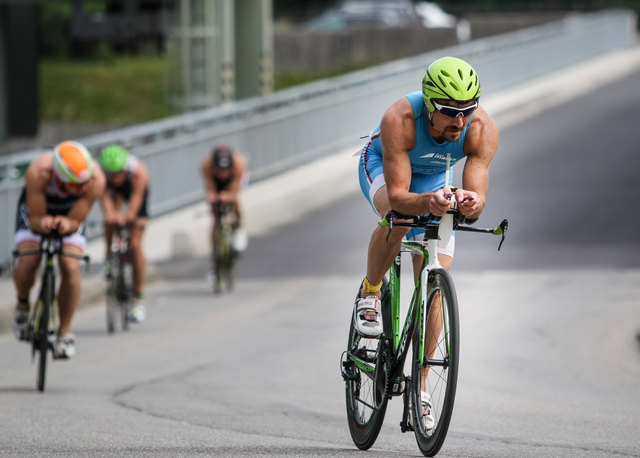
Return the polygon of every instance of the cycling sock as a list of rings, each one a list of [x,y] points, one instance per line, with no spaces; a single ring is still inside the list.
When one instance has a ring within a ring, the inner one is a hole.
[[[27,307],[22,309],[27,309],[28,311],[29,303],[29,299],[28,297],[24,298],[17,297],[18,304],[18,308],[21,308],[20,305],[26,305]]]
[[[365,276],[363,281],[365,289],[365,292],[370,293],[375,293],[381,290],[382,285],[382,281],[377,285],[372,285]]]

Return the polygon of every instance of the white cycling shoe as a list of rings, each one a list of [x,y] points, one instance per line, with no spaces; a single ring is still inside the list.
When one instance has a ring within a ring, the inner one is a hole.
[[[131,307],[131,309],[129,314],[129,318],[132,322],[137,323],[142,323],[146,318],[146,308],[143,302],[139,300],[135,300]]]
[[[57,336],[54,342],[54,358],[59,359],[70,359],[74,356],[76,352],[75,343],[75,337],[70,333],[65,333],[67,334]]]
[[[421,394],[422,416],[422,421],[424,426],[427,431],[433,430],[435,424],[435,420],[433,416],[432,409],[432,401],[428,392],[422,391]]]
[[[371,338],[378,338],[383,332],[381,313],[381,299],[375,296],[369,296],[365,298],[358,298],[356,301],[354,311],[354,316],[355,328],[360,335]]]

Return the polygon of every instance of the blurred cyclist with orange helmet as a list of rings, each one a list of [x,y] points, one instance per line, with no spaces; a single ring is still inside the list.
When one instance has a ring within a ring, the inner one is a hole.
[[[83,224],[94,202],[100,198],[105,188],[105,177],[100,167],[95,164],[89,152],[82,144],[72,141],[66,141],[57,145],[52,152],[45,153],[33,160],[25,172],[25,184],[18,202],[15,230],[15,241],[18,251],[37,250],[41,239],[40,235],[56,230],[63,235],[62,242],[66,252],[81,254],[86,247]],[[54,355],[58,358],[71,358],[75,353],[74,338],[70,331],[72,318],[80,296],[81,280],[78,259],[60,255],[59,260],[61,282],[58,299],[60,314],[60,327],[54,346]],[[35,280],[40,261],[40,254],[19,256],[13,274],[17,297],[17,304],[14,315],[13,331],[18,339],[25,339],[29,308],[29,294]]]

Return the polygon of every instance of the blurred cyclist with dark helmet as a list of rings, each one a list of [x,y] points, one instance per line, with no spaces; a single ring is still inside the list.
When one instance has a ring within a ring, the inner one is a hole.
[[[148,219],[148,210],[147,205],[149,190],[149,174],[146,166],[139,158],[133,155],[124,147],[118,144],[113,144],[105,147],[101,150],[99,161],[106,175],[107,185],[101,204],[105,221],[106,259],[105,266],[106,274],[110,275],[111,242],[116,226],[129,225],[129,246],[133,268],[134,286],[134,300],[130,313],[130,319],[134,322],[143,322],[146,317],[146,310],[144,300],[144,288],[146,264],[142,243],[142,239]]]
[[[52,151],[43,154],[32,161],[25,174],[25,185],[21,193],[17,207],[15,240],[17,251],[37,250],[40,245],[41,235],[56,230],[63,235],[62,241],[64,252],[81,254],[86,247],[87,241],[84,235],[84,222],[96,200],[102,196],[105,188],[105,177],[100,167],[94,163],[88,150],[80,142],[66,141],[57,145]],[[54,343],[54,356],[65,360],[75,355],[75,339],[71,331],[71,322],[81,293],[81,280],[79,259],[61,255],[58,259],[61,278],[58,297],[60,320],[59,330]],[[19,256],[12,272],[17,296],[17,305],[14,313],[13,332],[19,340],[25,339],[29,312],[29,293],[35,281],[41,258],[40,254]]]
[[[237,251],[242,251],[246,247],[247,239],[243,226],[240,199],[240,190],[248,181],[248,171],[246,161],[241,154],[235,151],[227,143],[221,143],[216,145],[203,161],[201,165],[201,171],[205,187],[206,199],[212,207],[214,218],[214,224],[212,228],[212,243],[215,232],[215,228],[219,223],[218,213],[220,204],[228,203],[233,206],[236,217],[236,233],[234,239],[234,246]]]

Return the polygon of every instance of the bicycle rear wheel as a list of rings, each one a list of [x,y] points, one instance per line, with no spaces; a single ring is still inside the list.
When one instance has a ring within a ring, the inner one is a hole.
[[[426,456],[434,456],[441,448],[447,434],[453,410],[457,383],[459,346],[459,327],[457,299],[454,284],[448,272],[443,269],[436,269],[429,273],[429,294],[426,307],[427,314],[424,320],[424,327],[417,331],[423,333],[424,348],[422,349],[416,334],[413,347],[411,404],[416,439],[421,452]],[[423,391],[429,394],[431,399],[431,412],[432,422],[424,414],[421,402],[421,395]],[[423,359],[421,353],[425,354]]]
[[[350,325],[346,360],[343,364],[343,377],[345,381],[346,408],[350,434],[355,445],[362,450],[368,449],[374,444],[383,423],[388,401],[386,394],[386,377],[384,371],[386,350],[384,338],[370,339],[360,336],[356,330],[353,316]],[[388,288],[386,280],[383,286],[383,296]]]

